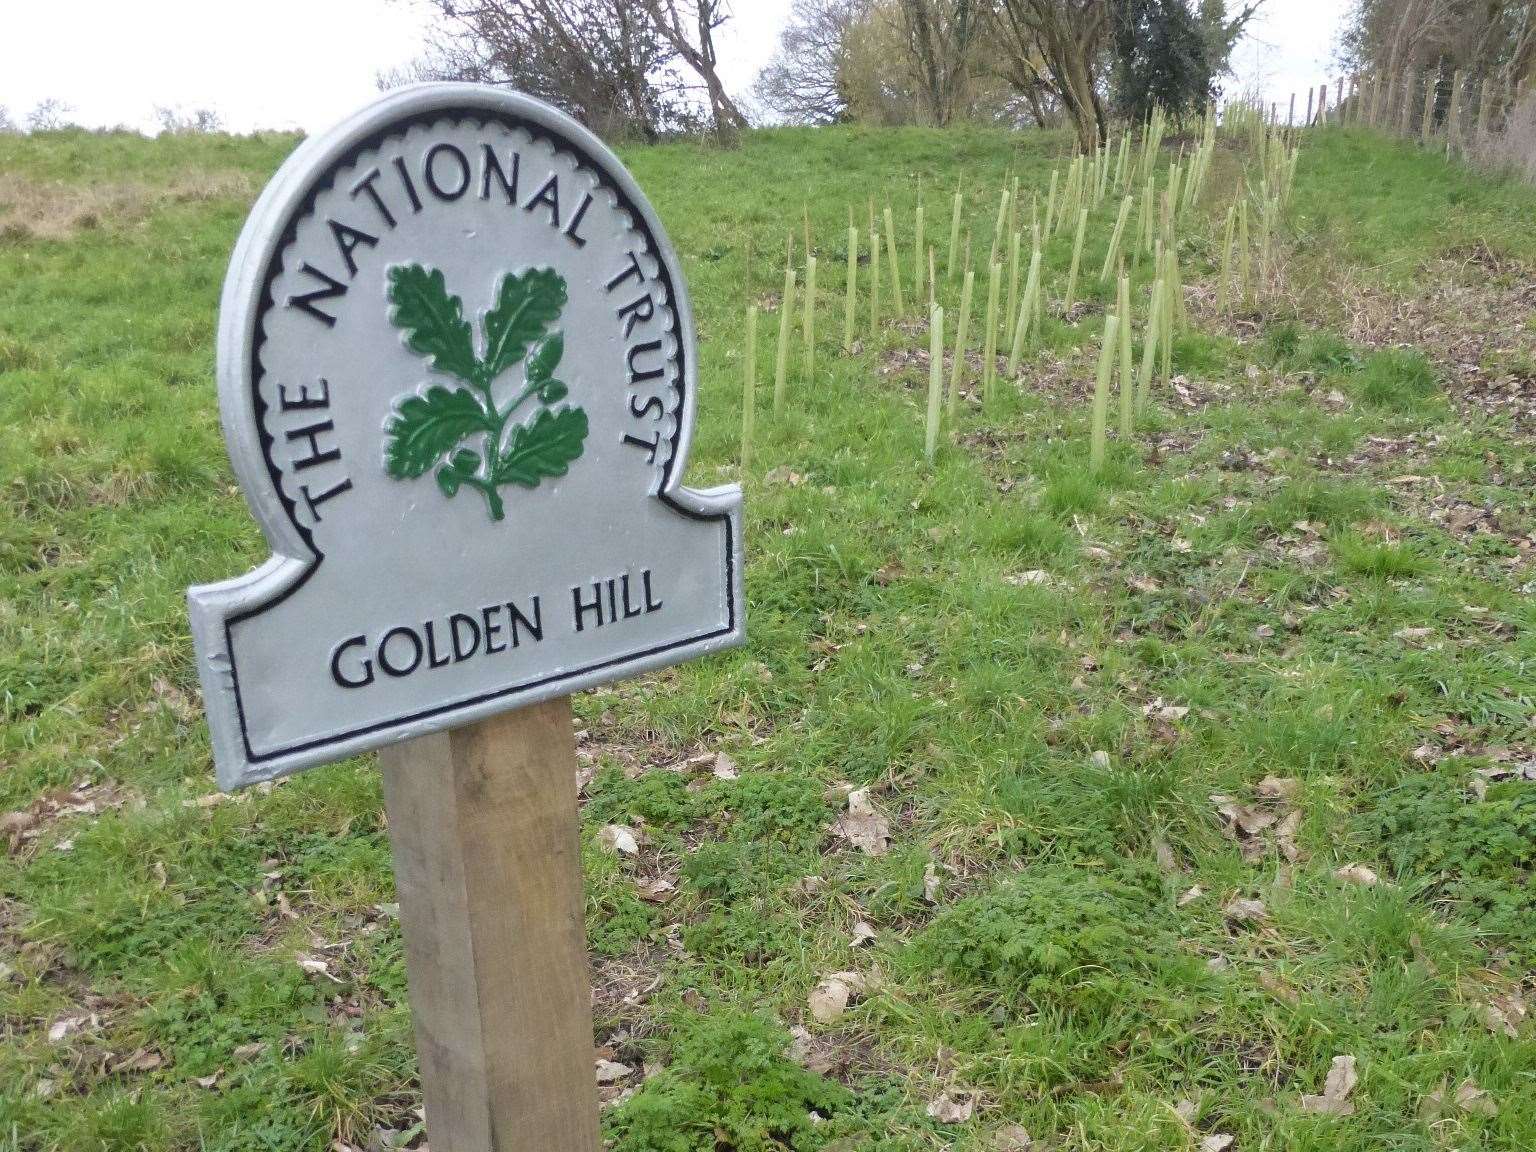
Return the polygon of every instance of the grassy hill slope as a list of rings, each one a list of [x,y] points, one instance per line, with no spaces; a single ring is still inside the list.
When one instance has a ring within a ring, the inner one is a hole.
[[[1243,153],[1226,145],[1183,244],[1190,319],[1150,413],[1097,478],[1085,466],[1108,202],[1097,214],[1083,262],[1088,305],[1046,323],[1042,346],[988,407],[970,392],[932,470],[921,466],[927,335],[910,318],[871,334],[862,300],[856,353],[839,355],[846,211],[890,199],[905,236],[920,181],[942,272],[950,196],[962,175],[977,259],[984,260],[1005,172],[1041,191],[1068,142],[1055,134],[840,130],[758,132],[730,152],[684,143],[624,151],[682,256],[699,323],[702,398],[690,483],[736,479],[745,303],[776,304],[784,239],[808,212],[821,263],[821,341],[814,380],[792,370],[785,418],[761,412],[747,495],[750,645],[737,652],[579,698],[597,1043],[634,1072],[605,1090],[607,1129],[620,1151],[1007,1149],[1022,1125],[1040,1146],[1076,1149],[1182,1148],[1230,1134],[1237,1149],[1517,1149],[1536,1143],[1536,777],[1532,423],[1536,400],[1536,193],[1363,134],[1333,131],[1306,141],[1270,291],[1231,317],[1215,310],[1216,227],[1242,174]],[[354,1148],[418,1129],[414,1065],[377,772],[360,760],[228,799],[214,795],[182,598],[185,585],[242,573],[267,554],[227,468],[212,384],[216,295],[244,212],[294,140],[66,135],[0,138],[0,807],[0,1150]],[[834,828],[849,788],[865,789],[889,825],[889,851],[866,855]],[[1337,1057],[1355,1058],[1351,1116],[1308,1107]],[[639,857],[617,859],[597,839],[608,823],[643,831]],[[847,1008],[816,1020],[809,999],[846,972]],[[1071,245],[1058,236],[1047,255],[1058,295]],[[711,773],[723,752],[740,778]]]

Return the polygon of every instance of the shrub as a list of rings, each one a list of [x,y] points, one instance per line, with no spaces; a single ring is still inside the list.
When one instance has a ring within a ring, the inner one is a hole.
[[[608,767],[601,770],[588,787],[587,818],[599,824],[626,824],[643,823],[652,828],[682,828],[693,822],[698,817],[698,801],[687,789],[687,780],[682,774],[663,770],[650,771],[632,780],[617,768]]]
[[[1171,991],[1194,978],[1191,958],[1179,953],[1177,938],[1164,920],[1160,880],[1148,870],[1129,868],[1107,875],[1066,864],[1041,864],[983,895],[962,902],[940,916],[916,943],[914,953],[927,967],[940,971],[957,983],[996,990],[1006,999],[1023,996],[1039,1010],[1105,1012],[1152,996],[1154,983],[1165,983]]]
[[[723,1012],[707,1016],[690,1016],[677,1023],[671,1065],[648,1079],[636,1094],[613,1112],[609,1124],[613,1152],[713,1152],[724,1147],[737,1152],[813,1152],[838,1133],[828,1121],[853,1103],[848,1090],[794,1063],[787,1054],[791,1039],[775,1022],[758,1015]]]
[[[1454,902],[1472,923],[1518,949],[1525,963],[1536,961],[1536,790],[1523,782],[1495,783],[1481,802],[1472,801],[1456,779],[1436,775],[1410,778],[1356,819],[1357,829],[1379,844],[1379,850],[1401,880],[1429,879],[1430,891]]]
[[[771,842],[798,849],[814,848],[823,838],[836,813],[823,798],[823,787],[813,778],[779,774],[754,774],[718,787],[715,794],[720,798],[720,812],[730,814],[729,837],[757,843]]]

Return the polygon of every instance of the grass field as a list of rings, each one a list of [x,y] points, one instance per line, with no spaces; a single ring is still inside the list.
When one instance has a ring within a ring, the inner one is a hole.
[[[1271,292],[1228,319],[1215,313],[1216,218],[1231,200],[1244,155],[1224,143],[1206,197],[1182,232],[1190,328],[1147,417],[1097,477],[1087,471],[1088,412],[1111,198],[1094,218],[1078,323],[1047,320],[1042,347],[986,408],[969,396],[932,469],[921,464],[927,338],[918,320],[890,323],[840,356],[845,215],[873,193],[908,221],[920,179],[942,268],[950,195],[962,170],[980,260],[1005,172],[1040,190],[1068,142],[1055,134],[842,130],[758,132],[733,151],[680,143],[625,152],[681,252],[699,322],[702,394],[692,485],[736,478],[745,303],[775,306],[784,242],[808,201],[821,264],[821,344],[814,381],[792,369],[786,417],[761,412],[747,493],[749,645],[733,653],[578,698],[598,1055],[628,1068],[603,1087],[605,1128],[618,1152],[983,1150],[1084,1149],[1523,1149],[1536,1141],[1536,665],[1536,440],[1536,193],[1357,132],[1332,131],[1305,142]],[[418,1148],[419,1101],[378,776],[365,759],[229,798],[215,793],[185,621],[184,586],[246,571],[267,554],[228,471],[211,380],[216,296],[249,201],[295,140],[55,135],[0,138],[0,825],[0,1151]],[[598,834],[613,823],[640,831],[638,855],[614,855]],[[1353,1094],[1324,1092],[1337,1057],[1354,1059]],[[866,790],[875,817],[838,823],[850,789]],[[1057,294],[1070,235],[1048,252]]]

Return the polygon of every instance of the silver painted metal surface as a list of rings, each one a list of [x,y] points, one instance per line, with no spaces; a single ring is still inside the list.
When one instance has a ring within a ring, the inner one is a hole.
[[[745,627],[739,487],[682,487],[696,405],[694,330],[680,265],[649,204],[614,154],[566,115],[524,95],[474,85],[430,84],[398,90],[293,153],[259,198],[233,253],[219,313],[218,382],[222,422],[233,468],[274,555],[246,576],[188,589],[191,623],[220,786],[234,788],[741,643]],[[401,413],[467,418],[458,391],[482,398],[486,412],[510,417],[493,431],[475,422],[422,472],[390,463],[406,454]],[[446,370],[420,333],[434,325],[456,334],[467,324],[476,365],[506,364],[492,380]],[[531,320],[517,309],[519,284],[563,285],[557,314]],[[536,334],[497,361],[511,317]],[[404,290],[427,285],[428,304],[412,304]]]

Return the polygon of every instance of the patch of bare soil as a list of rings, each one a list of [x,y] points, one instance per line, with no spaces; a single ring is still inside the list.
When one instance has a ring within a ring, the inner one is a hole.
[[[0,172],[0,239],[68,239],[84,231],[138,223],[167,205],[222,200],[248,200],[254,195],[254,182],[243,172],[225,170],[184,173],[169,184],[157,187],[134,181],[96,181],[88,183],[37,180],[17,174]]]
[[[1415,347],[1423,351],[1443,374],[1452,400],[1464,410],[1477,410],[1490,415],[1506,415],[1525,426],[1536,425],[1536,299],[1536,270],[1497,254],[1481,244],[1452,251],[1424,267],[1419,293],[1409,296],[1395,296],[1354,284],[1340,294],[1346,305],[1348,339],[1366,347]]]

